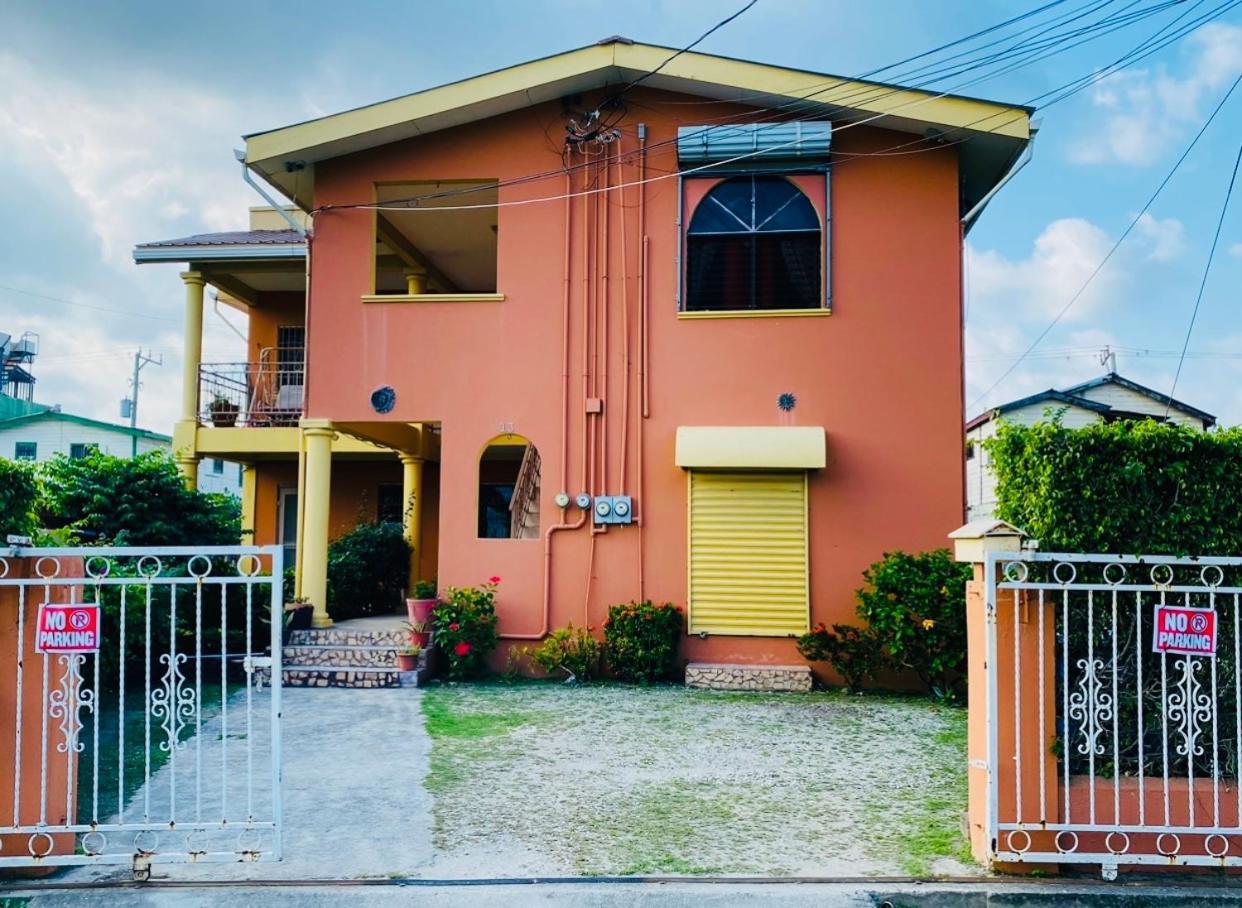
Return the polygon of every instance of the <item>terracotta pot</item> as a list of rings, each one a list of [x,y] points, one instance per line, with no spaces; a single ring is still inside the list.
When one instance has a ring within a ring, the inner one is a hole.
[[[435,598],[427,599],[419,599],[407,598],[406,603],[410,624],[430,624],[432,613],[437,602]]]
[[[412,631],[410,635],[412,643],[424,648],[429,647],[431,636],[431,631]]]
[[[290,630],[303,630],[308,629],[312,626],[313,606],[309,604],[286,604],[286,610],[292,615],[288,626]]]
[[[397,669],[401,671],[415,671],[417,664],[418,656],[406,654],[398,654],[396,658]]]

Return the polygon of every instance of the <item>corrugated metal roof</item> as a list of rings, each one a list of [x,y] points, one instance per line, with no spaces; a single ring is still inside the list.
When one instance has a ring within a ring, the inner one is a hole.
[[[271,245],[304,244],[304,238],[293,229],[282,230],[254,230],[199,234],[186,237],[151,242],[139,244],[138,248],[232,246],[243,245]]]

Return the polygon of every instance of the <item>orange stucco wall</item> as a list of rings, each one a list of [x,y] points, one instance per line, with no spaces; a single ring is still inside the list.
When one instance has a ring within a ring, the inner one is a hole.
[[[261,351],[266,348],[274,348],[277,343],[278,327],[289,325],[303,325],[305,320],[305,298],[303,293],[266,292],[259,294],[258,303],[248,310],[248,359],[257,363]]]
[[[850,620],[862,570],[887,550],[940,548],[947,532],[962,522],[962,356],[957,158],[951,146],[916,154],[858,157],[910,141],[910,136],[868,128],[838,130],[831,186],[831,316],[678,320],[675,296],[678,253],[677,180],[663,179],[625,193],[581,198],[572,204],[567,459],[562,456],[562,324],[566,202],[545,202],[499,210],[498,287],[504,302],[362,304],[371,282],[373,211],[333,208],[317,214],[309,325],[308,416],[341,420],[441,421],[442,427],[439,557],[441,582],[466,585],[499,574],[502,634],[532,633],[542,626],[544,540],[475,539],[476,461],[484,443],[506,426],[532,440],[542,454],[542,530],[556,522],[555,492],[630,493],[642,523],[593,535],[588,526],[553,536],[550,626],[601,622],[608,605],[640,597],[686,603],[686,474],[673,464],[677,426],[783,424],[776,397],[786,391],[797,395],[793,423],[826,427],[830,462],[810,482],[811,622]],[[560,154],[543,126],[564,119],[558,104],[545,106],[317,164],[316,206],[369,202],[376,182],[517,177],[561,168]],[[675,127],[702,113],[658,92],[635,89],[620,148],[636,149],[636,124],[648,124],[649,177],[676,170]],[[715,636],[687,639],[683,654],[690,659],[800,661],[790,639]],[[648,242],[649,418],[642,419],[640,401],[640,206]],[[566,177],[500,187],[502,203],[561,194]],[[369,407],[369,394],[383,384],[396,389],[396,409],[381,418]],[[598,186],[639,177],[636,162],[587,175]],[[603,416],[585,416],[585,397],[603,398]],[[592,437],[597,467],[584,469],[586,438]],[[584,318],[590,333],[584,394]],[[713,104],[712,118],[737,112]],[[625,476],[620,473],[624,419]]]

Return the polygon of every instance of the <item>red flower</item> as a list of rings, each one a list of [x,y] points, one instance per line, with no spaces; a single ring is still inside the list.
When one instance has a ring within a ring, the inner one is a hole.
[[[459,631],[460,627],[458,623],[454,622],[449,625],[449,630],[453,632]]]
[[[454,649],[455,654],[460,657],[466,656],[470,652],[471,648],[469,643],[463,641],[457,644]]]
[[[501,578],[498,576],[491,576],[488,581],[491,584],[495,585],[501,583]]]

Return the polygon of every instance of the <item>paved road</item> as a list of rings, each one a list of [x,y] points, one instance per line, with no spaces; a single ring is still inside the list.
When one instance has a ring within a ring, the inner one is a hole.
[[[1242,906],[1242,892],[1236,887],[1181,888],[1048,882],[1039,883],[931,884],[888,887],[855,883],[730,883],[676,882],[636,884],[591,882],[526,885],[405,885],[394,881],[336,886],[293,885],[174,888],[156,885],[81,891],[39,892],[0,889],[0,896],[32,896],[31,908],[103,908],[147,908],[151,906],[215,906],[226,904],[259,908],[325,908],[329,906],[416,905],[428,908],[494,908],[533,905],[552,905],[570,908],[618,908],[632,905],[671,908],[706,906],[710,908],[753,907],[756,903],[777,908],[878,908],[974,908],[1055,906],[1059,908],[1141,908],[1148,906]]]

